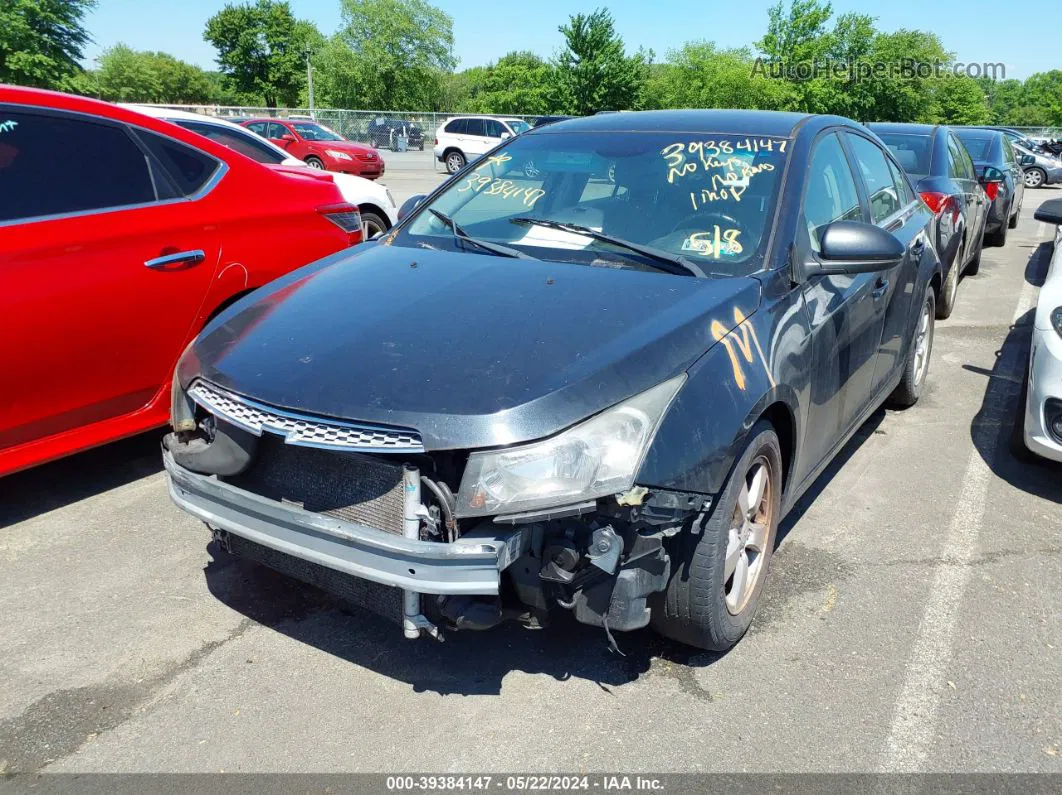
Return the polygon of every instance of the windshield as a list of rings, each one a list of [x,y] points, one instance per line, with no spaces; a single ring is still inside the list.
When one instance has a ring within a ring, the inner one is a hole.
[[[930,169],[931,139],[929,135],[878,132],[879,136],[888,147],[904,170],[913,175],[920,176],[929,174]]]
[[[541,132],[517,137],[456,178],[432,201],[423,203],[394,244],[459,249],[452,229],[428,208],[450,217],[469,236],[515,248],[536,258],[617,267],[652,268],[652,259],[600,239],[519,219],[534,219],[587,228],[688,260],[714,275],[742,275],[761,269],[788,147],[787,139],[753,135],[618,132],[608,133]]]
[[[518,119],[506,119],[504,120],[513,131],[514,133],[518,135],[532,128],[528,122]]]
[[[314,141],[341,141],[345,140],[338,134],[318,124],[310,122],[296,122],[291,125],[298,135],[305,140]]]

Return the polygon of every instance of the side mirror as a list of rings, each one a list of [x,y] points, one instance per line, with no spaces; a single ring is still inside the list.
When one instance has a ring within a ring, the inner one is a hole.
[[[505,140],[509,138],[513,136],[508,132],[502,132],[501,135],[501,140]]]
[[[899,263],[906,253],[903,243],[889,232],[875,225],[859,221],[841,220],[827,225],[821,235],[819,260],[807,264],[808,273],[837,274],[859,274],[879,271]]]
[[[985,185],[994,184],[999,184],[1005,182],[1005,175],[1001,170],[993,166],[985,166],[980,179],[981,184]]]
[[[1057,225],[1062,225],[1062,199],[1052,199],[1042,203],[1035,211],[1034,216],[1035,220],[1041,221],[1045,223]]]
[[[287,145],[295,142],[295,139],[293,135],[289,133],[285,133],[278,139],[282,144]]]
[[[422,201],[426,198],[426,194],[417,194],[407,199],[400,207],[397,213],[397,220],[400,222],[410,215]]]
[[[1034,165],[1037,159],[1032,155],[1026,154],[1022,154],[1019,161],[1020,165],[1024,167]]]

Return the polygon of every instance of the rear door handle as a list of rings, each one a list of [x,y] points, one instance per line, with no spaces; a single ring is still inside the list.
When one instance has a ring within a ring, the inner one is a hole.
[[[872,291],[872,295],[875,301],[880,300],[885,294],[889,285],[889,281],[883,277],[879,277]]]
[[[913,242],[911,249],[912,253],[917,256],[920,256],[923,252],[925,248],[925,239],[920,237]]]
[[[201,250],[190,250],[161,256],[144,262],[145,267],[155,270],[165,271],[170,270],[181,270],[193,267],[205,260],[205,252]]]

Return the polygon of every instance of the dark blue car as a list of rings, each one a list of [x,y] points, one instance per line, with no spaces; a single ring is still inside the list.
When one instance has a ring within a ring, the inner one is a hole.
[[[983,182],[990,202],[985,231],[985,244],[991,246],[1005,246],[1008,230],[1016,227],[1019,219],[1025,190],[1024,172],[1018,155],[1006,135],[998,130],[973,127],[956,127],[955,131],[972,158],[979,178]]]
[[[781,519],[883,400],[904,408],[918,401],[928,371],[941,269],[931,237],[934,218],[891,154],[867,128],[839,117],[743,111],[669,111],[602,115],[559,122],[509,139],[426,196],[407,201],[404,220],[380,239],[300,269],[219,314],[182,358],[173,388],[173,433],[166,436],[164,458],[175,503],[209,523],[220,546],[344,594],[401,621],[408,638],[453,629],[486,629],[508,619],[541,626],[558,610],[612,633],[650,625],[671,639],[720,650],[738,642],[755,614]]]
[[[950,316],[954,308],[960,280],[964,273],[976,274],[979,269],[989,205],[985,187],[969,154],[952,129],[946,126],[896,123],[875,123],[866,125],[880,137],[913,181],[915,188],[936,216],[934,243],[943,268],[944,278],[942,287],[937,297],[937,317],[943,319]]]

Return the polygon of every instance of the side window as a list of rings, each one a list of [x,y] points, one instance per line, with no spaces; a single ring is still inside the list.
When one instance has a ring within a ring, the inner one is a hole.
[[[261,163],[272,164],[280,164],[286,157],[251,133],[232,129],[216,125],[182,120],[173,120],[177,125],[215,141],[220,144]]]
[[[1001,142],[1003,149],[1003,156],[1005,163],[1013,165],[1016,161],[1016,160],[1013,148],[1009,140],[1005,136],[1001,136]]]
[[[958,179],[962,178],[959,159],[954,148],[950,135],[947,141],[948,176],[954,179]]]
[[[902,204],[885,155],[877,145],[857,134],[851,134],[847,136],[852,146],[853,153],[866,186],[871,208],[872,222],[879,223],[884,220],[901,208]]]
[[[503,132],[502,124],[496,120],[492,119],[485,120],[486,128],[486,134],[488,137],[500,139]]]
[[[269,139],[278,140],[285,134],[291,134],[289,130],[282,125],[275,123],[269,123],[267,130],[267,136]]]
[[[254,122],[246,125],[247,129],[263,137],[267,137],[266,133],[267,123],[263,122]]]
[[[862,220],[862,213],[854,178],[839,140],[835,133],[831,133],[820,139],[816,145],[808,175],[803,204],[803,213],[813,249],[818,252],[821,229],[830,223],[839,220]]]
[[[456,119],[448,123],[443,132],[451,134],[464,134],[466,130],[466,119]]]
[[[977,174],[975,166],[965,146],[961,142],[956,139],[955,142],[964,163],[964,167],[969,179],[973,180],[977,180]]]
[[[888,166],[892,175],[898,198],[901,207],[907,206],[913,199],[913,192],[908,183],[906,178],[901,170],[892,160],[887,160]]]
[[[192,195],[202,188],[221,166],[218,160],[207,154],[182,143],[158,134],[137,128],[136,133],[155,158],[161,163],[181,194]]]
[[[20,108],[0,106],[0,208],[0,222],[62,214],[114,208],[151,202],[157,199],[147,158],[124,127],[93,122],[60,114],[28,112]]]
[[[466,135],[482,136],[486,136],[486,127],[483,119],[479,118],[470,118],[466,120]]]

